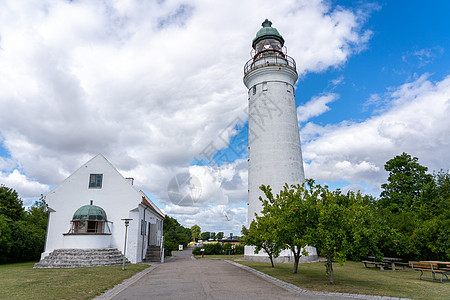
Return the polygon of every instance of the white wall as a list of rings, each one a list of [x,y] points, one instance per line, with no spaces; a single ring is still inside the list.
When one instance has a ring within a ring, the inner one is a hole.
[[[255,217],[255,213],[261,214],[262,206],[259,196],[265,197],[259,188],[262,184],[270,185],[274,194],[278,194],[285,184],[301,184],[304,180],[304,174],[299,132],[293,85],[297,79],[297,73],[292,69],[286,66],[266,66],[249,72],[244,78],[244,82],[249,89],[249,138],[248,187],[249,191],[248,202],[248,225]]]
[[[77,209],[84,205],[89,205],[92,199],[94,204],[105,210],[111,231],[108,247],[117,248],[123,252],[125,231],[124,218],[131,218],[128,230],[127,258],[134,263],[142,260],[142,242],[140,232],[140,222],[143,210],[142,201],[142,196],[102,155],[98,155],[81,167],[48,194],[46,198],[50,213],[44,257],[56,249],[67,248],[67,245],[73,245],[75,236],[64,236],[63,234],[69,232],[73,215]],[[89,188],[89,174],[103,174],[102,188],[98,189]],[[97,236],[80,235],[80,247],[85,244],[88,249],[93,245],[98,245]],[[151,219],[148,208],[146,214],[146,219]],[[71,241],[65,243],[65,238]]]

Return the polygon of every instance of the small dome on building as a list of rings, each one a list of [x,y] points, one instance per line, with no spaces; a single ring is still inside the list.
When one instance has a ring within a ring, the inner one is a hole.
[[[281,42],[282,47],[284,44],[284,40],[280,33],[278,32],[276,28],[271,27],[272,23],[272,22],[267,19],[262,23],[263,28],[260,29],[257,33],[255,38],[253,40],[252,45],[253,49],[257,43],[262,40],[268,38],[272,38],[277,40]]]
[[[106,213],[101,207],[94,205],[91,203],[90,205],[86,205],[81,207],[74,213],[72,221],[81,221],[85,220],[92,221],[107,221],[107,218]]]

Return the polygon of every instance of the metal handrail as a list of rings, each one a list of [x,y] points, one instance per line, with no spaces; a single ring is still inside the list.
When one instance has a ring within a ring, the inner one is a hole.
[[[250,59],[245,65],[244,68],[244,75],[245,75],[252,70],[260,67],[274,65],[285,65],[292,68],[296,71],[296,64],[295,60],[291,57],[287,55],[282,56],[278,55],[271,55],[267,56],[263,56],[255,58]]]

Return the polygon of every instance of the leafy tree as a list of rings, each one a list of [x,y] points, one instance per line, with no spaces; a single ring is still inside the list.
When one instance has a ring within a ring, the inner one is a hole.
[[[379,212],[374,204],[372,200],[366,201],[371,198],[366,195],[362,197],[362,203],[359,209],[353,210],[355,216],[353,224],[351,228],[351,246],[348,253],[348,258],[355,261],[359,261],[365,259],[369,256],[374,256],[377,260],[381,260],[383,256],[390,256],[383,254],[382,249],[390,248],[395,249],[398,245],[399,236],[388,221],[388,218],[382,217],[383,213]],[[392,213],[389,211],[384,211],[385,215]]]
[[[302,248],[308,244],[307,233],[316,226],[315,222],[316,216],[315,204],[321,193],[320,187],[314,185],[314,181],[308,180],[302,185],[293,185],[290,187],[286,184],[277,196],[272,195],[272,189],[268,186],[263,185],[259,188],[264,192],[266,199],[260,197],[263,207],[262,214],[272,219],[274,223],[279,224],[273,234],[277,236],[282,244],[285,244],[292,252],[294,256],[294,262],[293,273],[297,273],[299,260],[302,255],[309,255],[304,249],[302,253]]]
[[[192,241],[196,242],[199,238],[201,234],[201,230],[200,226],[196,225],[193,225],[191,228],[192,237]]]
[[[163,228],[164,242],[164,246],[169,255],[171,255],[171,251],[178,250],[178,245],[183,245],[185,248],[192,238],[192,234],[189,228],[186,228],[179,224],[177,220],[167,215],[164,220]]]
[[[11,231],[9,224],[11,222],[12,222],[9,218],[4,215],[0,215],[0,264],[3,264],[8,262],[9,260],[10,252],[12,244]]]
[[[45,212],[46,205],[42,195],[40,199],[41,200],[36,201],[33,206],[30,207],[26,212],[25,220],[31,225],[38,228],[42,229],[45,232],[47,228],[48,216],[46,210]]]
[[[353,246],[352,228],[360,227],[363,222],[364,215],[360,212],[365,209],[364,202],[366,202],[361,193],[348,192],[347,194],[342,194],[341,191],[329,191],[327,186],[322,189],[321,197],[317,198],[317,227],[310,227],[309,238],[312,245],[316,246],[320,254],[327,258],[326,266],[327,272],[330,277],[330,283],[334,285],[334,278],[333,261],[337,261],[342,265]]]
[[[19,197],[16,191],[1,184],[0,189],[0,215],[4,215],[13,221],[23,220],[25,214],[22,206],[23,204],[22,200]]]
[[[45,241],[45,230],[41,228],[32,226],[32,224],[22,220],[11,223],[10,227],[11,229],[11,242],[12,240],[11,251],[9,255],[9,261],[12,262],[30,261],[34,261],[39,259],[44,247]]]
[[[263,250],[267,253],[271,262],[272,267],[274,267],[273,257],[274,258],[278,257],[284,245],[277,239],[277,235],[273,234],[277,227],[273,219],[268,216],[256,216],[256,220],[252,221],[248,229],[243,225],[242,232],[243,236],[241,237],[240,242],[245,245],[255,246],[255,254]]]
[[[379,204],[383,207],[387,208],[396,214],[402,210],[409,210],[413,204],[414,201],[419,198],[422,190],[426,185],[432,181],[432,175],[425,173],[429,169],[419,164],[417,157],[412,157],[403,151],[403,153],[386,162],[385,169],[389,173],[388,182],[381,185],[383,190],[380,196]]]
[[[209,232],[202,232],[201,235],[201,239],[204,241],[208,241],[211,237],[211,233]]]
[[[218,232],[216,235],[216,239],[219,239],[217,240],[222,239],[223,239],[224,236],[224,232]]]

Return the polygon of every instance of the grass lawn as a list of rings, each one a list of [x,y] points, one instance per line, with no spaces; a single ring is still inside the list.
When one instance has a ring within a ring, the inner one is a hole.
[[[234,255],[205,255],[203,259],[209,259],[226,260],[234,260],[239,259],[244,257],[244,255],[242,254],[238,254]],[[197,259],[202,259],[202,256],[200,255],[195,255],[193,256]]]
[[[293,268],[293,264],[275,264],[275,268],[271,268],[270,263],[243,261],[237,261],[237,262],[255,269],[274,277],[308,290],[317,291],[350,293],[397,297],[404,297],[414,299],[450,299],[450,284],[444,284],[439,281],[433,281],[419,280],[420,272],[414,271],[383,271],[373,268],[364,268],[363,263],[347,261],[342,267],[338,263],[332,265],[335,272],[335,285],[330,285],[329,281],[329,277],[325,272],[324,262],[299,264],[297,275],[292,273]],[[427,279],[431,279],[431,272],[425,272],[422,278]]]
[[[33,269],[34,262],[0,265],[0,299],[90,299],[113,287],[117,284],[148,267],[150,265],[140,264],[127,265],[124,272],[121,266],[94,267],[80,268],[44,269]]]

